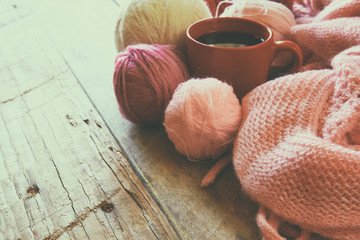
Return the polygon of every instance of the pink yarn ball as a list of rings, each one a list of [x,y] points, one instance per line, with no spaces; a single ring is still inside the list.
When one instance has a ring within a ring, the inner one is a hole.
[[[189,73],[181,54],[177,51],[173,45],[152,45],[140,44],[138,45],[129,46],[117,55],[115,65],[115,69],[113,77],[113,82],[116,98],[122,115],[127,119],[136,124],[154,124],[163,122],[164,111],[171,98],[174,91],[178,85],[189,78]]]
[[[241,122],[241,106],[231,86],[214,78],[206,78],[204,79],[191,79],[186,82],[179,85],[165,111],[165,116],[164,125],[169,138],[174,144],[178,152],[187,156],[189,160],[198,161],[208,159],[214,159],[220,156],[231,147]]]

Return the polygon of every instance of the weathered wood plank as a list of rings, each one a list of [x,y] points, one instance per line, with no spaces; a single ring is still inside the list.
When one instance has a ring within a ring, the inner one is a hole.
[[[177,239],[177,235],[162,212],[155,203],[131,168],[118,145],[105,124],[87,97],[68,64],[63,58],[26,4],[22,5],[19,1],[2,1],[0,12],[14,11],[0,19],[0,188],[0,239]]]
[[[33,0],[29,7],[50,37],[65,60],[87,93],[116,138],[137,173],[179,234],[182,239],[259,239],[258,231],[255,222],[255,214],[257,206],[246,197],[241,191],[241,187],[230,166],[223,172],[215,185],[207,189],[203,189],[199,187],[202,178],[213,164],[205,164],[201,165],[187,161],[184,157],[176,152],[162,127],[143,127],[135,126],[120,116],[113,91],[112,82],[113,65],[116,54],[115,46],[113,40],[113,33],[119,9],[117,5],[122,4],[124,0],[117,1],[89,0],[72,1],[68,0]],[[18,9],[29,3],[25,1],[18,4]]]

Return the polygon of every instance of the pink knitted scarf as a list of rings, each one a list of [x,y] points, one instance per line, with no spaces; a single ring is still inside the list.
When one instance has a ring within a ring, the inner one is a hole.
[[[233,164],[244,190],[251,198],[260,203],[260,208],[256,219],[264,240],[289,239],[320,239],[359,240],[360,236],[360,16],[360,0],[296,0],[293,7],[298,23],[292,30],[294,39],[301,47],[306,57],[304,67],[300,73],[284,76],[257,87],[242,100],[243,120],[233,149]]]

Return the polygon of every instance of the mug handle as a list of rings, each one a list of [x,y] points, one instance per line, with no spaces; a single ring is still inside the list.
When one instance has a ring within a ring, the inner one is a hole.
[[[278,41],[276,42],[275,43],[275,57],[279,52],[283,51],[287,51],[292,52],[295,58],[295,61],[293,66],[289,73],[294,73],[298,71],[302,66],[303,62],[303,55],[301,50],[297,44],[291,41]]]

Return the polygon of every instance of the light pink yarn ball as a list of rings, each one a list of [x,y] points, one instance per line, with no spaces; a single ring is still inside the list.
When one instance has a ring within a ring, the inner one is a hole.
[[[180,84],[175,91],[172,99],[166,109],[165,116],[164,125],[169,138],[174,144],[177,151],[186,156],[190,160],[197,161],[209,159],[214,159],[220,156],[231,147],[240,125],[241,119],[241,106],[231,86],[214,78],[207,78],[203,79],[191,79],[186,82]]]

